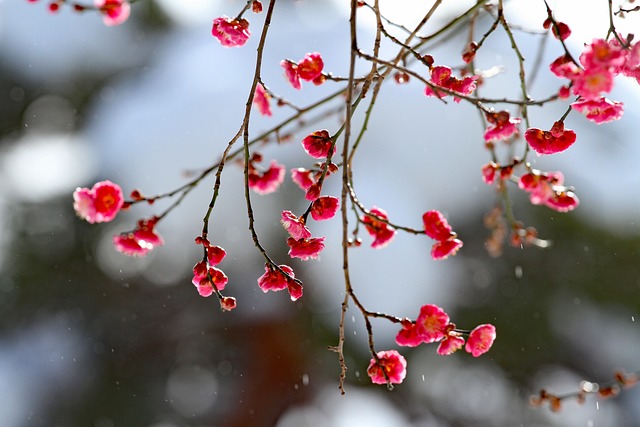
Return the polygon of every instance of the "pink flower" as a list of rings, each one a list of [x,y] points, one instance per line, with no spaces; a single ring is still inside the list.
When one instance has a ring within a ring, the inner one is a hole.
[[[455,255],[459,249],[463,246],[463,242],[456,238],[456,233],[453,232],[445,217],[438,210],[432,210],[423,214],[423,222],[426,235],[437,241],[432,245],[431,255],[434,260],[442,260],[451,255]]]
[[[307,53],[303,59],[299,61],[297,69],[299,77],[304,80],[308,81],[312,81],[321,75],[324,65],[321,54],[317,52]]]
[[[564,151],[572,145],[576,140],[576,135],[574,131],[569,129],[564,129],[564,123],[559,121],[555,123],[550,131],[544,131],[537,128],[529,128],[525,133],[525,138],[531,148],[537,153],[541,155],[546,154],[552,154]]]
[[[491,114],[487,114],[487,120],[491,123],[487,128],[484,135],[485,142],[492,142],[502,140],[507,140],[518,132],[518,125],[522,120],[518,118],[510,118],[508,111],[500,111],[502,112]]]
[[[302,296],[302,286],[294,280],[295,276],[292,268],[286,265],[280,265],[279,268],[291,277],[288,277],[276,269],[265,263],[265,272],[258,280],[258,285],[265,293],[269,291],[279,291],[284,289],[288,289],[292,301],[295,301]]]
[[[215,266],[222,262],[225,257],[227,253],[222,247],[218,246],[209,246],[206,248],[207,256],[207,261],[210,266]]]
[[[155,216],[151,218],[139,220],[136,229],[131,232],[126,233],[122,233],[113,237],[113,242],[115,246],[116,250],[126,255],[135,256],[143,256],[147,254],[155,247],[163,245],[164,242],[161,236],[156,233],[154,228],[158,220]]]
[[[622,74],[628,77],[634,78],[640,85],[640,43],[635,43],[627,55],[626,61],[621,70]]]
[[[441,241],[446,240],[455,235],[452,230],[445,217],[438,210],[430,210],[432,211],[425,212],[422,217],[424,226],[425,234],[435,240]]]
[[[549,172],[543,173],[536,169],[532,169],[531,172],[522,175],[518,182],[518,187],[530,193],[530,202],[535,205],[544,204],[554,194],[553,186],[560,186],[563,182],[564,178],[561,172]]]
[[[612,68],[589,68],[572,77],[572,80],[574,84],[572,90],[575,95],[580,96],[587,100],[599,98],[602,92],[609,93],[613,87],[614,73]]]
[[[334,155],[336,150],[330,135],[329,135],[328,131],[323,129],[314,132],[305,137],[302,142],[302,145],[306,152],[312,157],[318,159],[323,159],[327,157],[333,146],[333,150],[330,155]]]
[[[254,95],[253,104],[257,107],[259,112],[263,115],[268,116],[272,116],[271,106],[270,103],[271,97],[262,84],[258,83],[256,87]]]
[[[378,384],[398,384],[402,382],[406,375],[406,369],[407,363],[404,357],[395,350],[390,350],[386,351],[381,351],[377,353],[377,360],[374,358],[371,359],[367,372],[373,383]]]
[[[311,210],[311,215],[313,219],[317,221],[328,220],[334,217],[336,213],[339,206],[339,201],[336,197],[328,196],[321,196],[312,203]]]
[[[409,319],[403,319],[402,324],[403,328],[400,330],[396,336],[396,343],[401,346],[415,347],[423,342],[422,337],[418,335],[418,331],[415,323],[414,323]]]
[[[626,60],[626,52],[615,39],[609,41],[602,39],[594,39],[591,44],[586,45],[585,49],[579,58],[585,69],[607,69],[611,68],[618,71],[624,64]]]
[[[623,103],[615,101],[611,101],[607,98],[601,97],[599,100],[582,100],[572,103],[571,107],[585,115],[587,119],[598,124],[606,123],[611,121],[620,119],[624,111]]]
[[[450,239],[446,240],[437,242],[432,245],[431,255],[432,259],[437,260],[443,260],[447,258],[456,254],[459,249],[463,246],[463,242],[458,239]]]
[[[222,16],[213,20],[212,35],[225,47],[240,47],[244,45],[250,36],[249,23],[247,20],[243,19],[238,20],[230,18],[226,16]]]
[[[474,329],[470,333],[466,343],[465,350],[470,353],[475,357],[477,357],[489,351],[496,337],[496,329],[494,325],[488,324],[484,324],[478,326]]]
[[[545,205],[559,212],[568,212],[574,210],[579,204],[579,199],[573,192],[563,188],[555,191],[552,196],[545,201]]]
[[[136,240],[132,233],[127,233],[125,234],[120,234],[113,236],[113,242],[116,250],[126,255],[133,256],[143,256],[147,255],[151,248],[144,246]]]
[[[103,15],[103,21],[105,25],[110,26],[120,25],[126,21],[130,15],[130,3],[126,0],[95,0],[94,3],[95,7],[98,8]]]
[[[220,300],[220,305],[222,310],[225,311],[230,311],[236,308],[237,304],[236,299],[232,297],[222,297]]]
[[[228,278],[223,271],[214,267],[209,267],[206,274],[200,278],[200,281],[196,285],[197,289],[199,293],[202,297],[208,297],[213,294],[216,290],[218,291],[223,290],[228,282]],[[195,282],[195,274],[193,279]]]
[[[451,334],[446,335],[444,339],[440,343],[437,349],[437,353],[440,355],[449,355],[453,353],[464,346],[465,342],[464,338],[457,335],[455,335]]]
[[[297,168],[291,170],[291,175],[292,181],[298,185],[304,192],[312,185],[317,181],[317,177],[315,177],[314,171],[303,168]]]
[[[121,188],[117,185],[109,181],[102,181],[95,184],[91,189],[85,188],[78,188],[73,192],[74,202],[74,208],[78,216],[90,223],[108,222],[113,220],[123,206],[124,202],[124,197]]]
[[[282,217],[281,222],[283,226],[288,232],[292,238],[297,240],[302,239],[310,238],[312,236],[311,233],[305,225],[303,220],[295,215],[290,211],[283,211],[281,215]]]
[[[298,71],[298,65],[290,60],[282,60],[280,63],[285,72],[285,77],[294,89],[300,90],[301,86],[300,77]]]
[[[551,72],[557,76],[571,79],[582,71],[576,63],[574,63],[571,57],[565,54],[559,57],[550,64],[550,68]]]
[[[390,225],[369,215],[362,215],[361,220],[364,224],[367,231],[374,239],[372,243],[372,248],[380,249],[388,245],[393,239],[398,232]],[[374,206],[370,211],[371,214],[385,220],[388,218],[385,211]]]
[[[451,68],[444,66],[436,66],[432,69],[430,81],[435,85],[463,95],[470,95],[476,88],[476,81],[480,76],[469,76],[459,79],[451,75],[452,71]],[[431,86],[427,85],[425,89],[425,95],[430,96],[434,96],[439,98],[443,98],[449,95],[448,93],[434,89]],[[460,102],[460,98],[454,97],[454,102]]]
[[[287,239],[287,243],[290,248],[288,255],[293,258],[298,258],[302,260],[315,259],[324,248],[324,243],[325,237],[295,239],[291,237]]]
[[[420,312],[416,320],[416,325],[417,333],[425,343],[429,343],[441,340],[448,331],[448,326],[450,322],[449,316],[445,313],[443,309],[435,305],[429,304],[421,307]]]
[[[271,193],[277,190],[277,189],[284,180],[285,168],[284,166],[279,164],[274,160],[272,160],[269,168],[265,171],[259,171],[254,164],[254,162],[250,162],[249,169],[249,187],[259,194],[263,195]]]
[[[482,172],[482,177],[484,182],[489,185],[493,184],[493,183],[495,179],[495,175],[499,168],[498,164],[494,163],[495,162],[491,162],[489,163],[484,165],[481,170]]]

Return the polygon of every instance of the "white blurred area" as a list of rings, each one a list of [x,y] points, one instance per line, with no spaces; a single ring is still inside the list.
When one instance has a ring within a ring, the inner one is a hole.
[[[241,123],[262,16],[251,16],[253,37],[243,49],[223,49],[210,35],[211,19],[222,14],[233,15],[245,1],[157,0],[174,26],[157,38],[136,32],[128,25],[106,29],[92,13],[79,16],[65,8],[55,17],[46,12],[44,4],[0,0],[0,60],[29,81],[41,83],[43,95],[26,111],[23,132],[17,139],[2,142],[0,154],[0,224],[4,205],[13,201],[35,203],[73,193],[74,189],[108,177],[127,192],[136,187],[151,195],[182,185],[185,171],[206,167],[216,160]],[[363,204],[384,208],[394,222],[420,228],[420,213],[430,209],[443,210],[452,225],[491,206],[494,191],[481,182],[480,167],[489,160],[476,111],[465,105],[445,105],[423,95],[420,83],[388,88],[376,108],[360,158],[355,161],[355,187]],[[573,113],[566,124],[578,133],[578,142],[565,153],[548,158],[530,158],[537,169],[564,171],[567,183],[575,186],[582,203],[575,214],[623,233],[639,233],[640,209],[637,127],[640,122],[640,86],[619,77],[610,98],[625,102],[625,114],[619,122],[598,126]],[[516,425],[523,420],[532,420],[531,425],[575,426],[620,425],[615,406],[565,411],[561,417],[542,411],[530,412],[526,396],[514,396],[515,385],[490,359],[475,364],[455,357],[434,359],[432,347],[413,353],[408,384],[424,401],[437,406],[440,420],[466,419],[488,426]],[[390,249],[378,252],[367,248],[369,236],[363,235],[363,249],[351,252],[354,286],[368,308],[414,318],[424,302],[447,306],[457,301],[455,282],[457,259],[438,264],[428,260],[429,241],[400,233]],[[299,94],[285,82],[278,62],[284,58],[300,59],[309,51],[323,52],[326,71],[345,76],[348,62],[346,1],[283,1],[274,18],[263,66],[263,80],[272,90],[301,104],[332,91],[332,83],[317,88],[307,83]],[[119,279],[141,274],[162,286],[179,279],[198,259],[193,239],[199,232],[214,180],[208,179],[157,227],[167,243],[146,260],[129,260],[111,251],[110,238],[115,232],[131,228],[137,219],[167,205],[162,203],[123,214],[117,223],[104,228],[104,238],[94,246],[95,256],[107,274]],[[277,427],[328,426],[447,426],[427,410],[413,420],[378,393],[352,387],[344,398],[332,387],[327,387],[309,405],[293,408],[283,415]],[[264,270],[247,231],[240,167],[229,163],[223,176],[223,186],[211,227],[212,237],[229,251],[228,269],[253,282]],[[331,224],[312,224],[311,231],[326,234],[328,246],[317,263],[294,264],[315,304],[311,309],[335,325],[342,296],[340,225],[335,221]],[[268,250],[284,254],[285,234],[278,224],[281,209],[302,210],[302,193],[289,181],[281,194],[253,197],[258,229]],[[571,47],[576,54],[584,43],[606,35],[606,2],[550,1],[559,18],[572,25]],[[102,74],[109,80],[79,126],[68,101],[55,94],[55,87],[73,84],[73,78],[85,72]],[[506,73],[482,88],[484,94],[512,83],[518,66],[503,34],[491,37],[479,55],[479,66],[505,65]],[[217,392],[217,381],[206,372],[203,378],[190,367],[178,367],[169,380],[166,392],[180,411],[202,411],[208,402],[179,401],[184,385],[196,382],[205,394]],[[13,382],[29,376],[19,352],[23,340],[41,343],[42,331],[37,329],[21,331],[21,341],[0,341],[0,378]],[[380,1],[388,16],[411,24],[428,9],[430,1]],[[540,28],[545,16],[541,2],[509,1],[506,13],[516,21]],[[261,149],[267,159],[276,158],[289,169],[312,165],[297,143]],[[29,410],[23,399],[33,398],[34,382],[22,382],[13,412],[0,411],[0,425],[11,426]],[[531,111],[534,126],[548,128],[566,108],[566,104]],[[580,382],[578,373],[540,372],[540,385],[553,381],[570,389]],[[53,366],[50,361],[33,358],[27,369],[67,378],[71,365]],[[458,64],[462,41],[452,41],[453,49],[439,48],[432,52],[438,64]],[[559,88],[563,82],[543,70],[532,91],[541,96]],[[558,323],[584,329],[583,318],[596,310],[592,307],[570,315],[558,309]],[[350,345],[366,347],[364,328],[357,312],[348,329]],[[392,346],[396,326],[376,322],[377,346]],[[254,135],[272,126],[291,112],[278,108],[273,119],[265,119],[254,113]],[[255,316],[277,316],[283,305],[267,301],[255,310]],[[616,324],[620,312],[598,313],[598,324]],[[567,345],[578,352],[589,343],[568,333]],[[542,63],[548,63],[560,54],[557,44],[549,43]],[[537,45],[535,37],[518,36],[531,57]],[[620,363],[632,361],[638,349],[630,345]],[[317,127],[337,128],[338,121],[332,117]],[[621,20],[623,33],[640,25]],[[67,331],[53,329],[46,336],[61,338]],[[455,2],[456,12],[475,2]],[[618,347],[610,342],[607,362]],[[331,179],[327,184],[336,193],[338,186]],[[442,19],[452,12],[445,4]],[[401,298],[389,297],[391,287]],[[637,326],[628,333],[637,337]],[[504,95],[517,97],[517,90]]]

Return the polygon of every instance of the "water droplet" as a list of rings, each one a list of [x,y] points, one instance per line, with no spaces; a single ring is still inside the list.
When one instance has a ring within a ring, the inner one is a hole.
[[[425,381],[425,376],[423,373],[421,377],[423,382]]]
[[[518,279],[522,278],[523,274],[523,270],[521,266],[516,266],[515,269],[515,275]]]
[[[309,377],[306,373],[302,375],[302,383],[304,386],[308,386],[309,384]]]

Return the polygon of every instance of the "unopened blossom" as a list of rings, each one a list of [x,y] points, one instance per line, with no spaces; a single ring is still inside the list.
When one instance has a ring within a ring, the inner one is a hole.
[[[94,3],[95,7],[103,14],[103,21],[105,25],[110,26],[120,25],[128,19],[130,15],[130,3],[126,0],[95,0]]]
[[[518,132],[518,125],[522,120],[519,118],[511,118],[509,113],[505,110],[500,112],[491,114],[487,114],[487,119],[489,120],[490,124],[485,131],[484,138],[487,143],[502,140],[507,140]]]
[[[612,101],[603,97],[599,99],[585,100],[580,100],[571,104],[571,107],[575,110],[580,112],[589,120],[599,124],[605,123],[620,119],[624,112],[624,106],[622,102]]]
[[[401,346],[415,347],[423,342],[422,337],[418,334],[418,330],[416,324],[409,319],[403,319],[402,324],[403,328],[398,332],[395,339],[397,344]]]
[[[478,326],[474,329],[470,333],[466,343],[465,350],[470,353],[475,357],[477,357],[487,352],[491,347],[496,338],[496,329],[494,325],[488,324],[484,324]]]
[[[310,201],[314,201],[318,199],[320,196],[322,189],[320,183],[313,183],[307,190],[305,194],[305,199]]]
[[[456,254],[459,249],[463,246],[463,242],[460,239],[452,238],[442,241],[435,242],[432,246],[431,253],[432,259],[437,260],[443,260],[447,258]]]
[[[246,19],[237,20],[226,16],[222,16],[213,20],[212,35],[225,47],[240,47],[244,45],[250,36],[249,23]]]
[[[564,151],[572,145],[576,140],[576,135],[574,131],[570,129],[565,129],[563,122],[559,121],[555,123],[550,131],[546,131],[536,128],[529,128],[525,133],[525,138],[531,148],[537,153],[541,155],[548,154],[552,154]]]
[[[389,224],[370,215],[362,215],[361,220],[364,224],[367,231],[374,239],[371,246],[376,249],[380,249],[388,245],[393,239],[398,232]],[[379,218],[386,220],[388,219],[387,214],[384,210],[374,207],[370,210],[370,214],[374,215]]]
[[[339,201],[336,197],[330,196],[321,196],[315,200],[312,204],[311,209],[311,215],[314,220],[319,221],[328,220],[334,217],[338,209],[339,205]]]
[[[286,79],[291,85],[295,89],[300,90],[302,86],[301,85],[300,76],[298,70],[298,65],[290,60],[283,60],[279,63],[284,70]]]
[[[302,144],[305,151],[312,157],[318,159],[323,159],[329,156],[331,150],[331,155],[335,154],[336,149],[332,139],[327,130],[323,129],[314,132],[308,135],[303,139]],[[331,149],[333,145],[333,151]]]
[[[465,340],[461,336],[452,334],[451,333],[447,335],[440,343],[437,349],[437,353],[440,355],[449,355],[461,348],[465,345]]]
[[[96,183],[91,189],[87,188],[78,188],[73,192],[74,204],[74,208],[78,216],[90,223],[110,222],[114,219],[123,206],[124,202],[124,197],[121,188],[117,185],[107,180]]]
[[[406,375],[406,369],[407,363],[404,357],[395,350],[390,350],[386,351],[381,351],[376,354],[377,360],[372,358],[366,372],[374,384],[385,384],[389,383],[394,384],[398,384],[402,382]]]
[[[291,258],[298,258],[302,260],[315,259],[324,248],[324,243],[325,237],[295,239],[291,237],[287,239],[287,243],[290,248],[288,254]]]
[[[256,87],[253,100],[253,104],[257,107],[259,112],[263,115],[268,116],[272,116],[271,105],[270,103],[271,97],[262,84],[258,83]]]
[[[304,223],[303,219],[298,217],[290,211],[286,210],[281,213],[281,223],[285,229],[289,233],[292,238],[296,239],[304,239],[312,237],[311,233]]]
[[[568,25],[562,22],[555,22],[555,25],[549,17],[543,23],[543,28],[547,29],[551,28],[553,34],[557,39],[564,40],[568,38],[571,34],[571,31]]]
[[[300,78],[307,81],[312,81],[321,75],[324,65],[323,60],[320,53],[316,52],[311,53],[307,53],[303,59],[298,62],[297,67],[297,71]]]
[[[249,187],[259,194],[263,195],[271,193],[277,190],[277,189],[284,180],[285,171],[285,167],[279,164],[274,160],[272,160],[269,168],[265,171],[260,171],[251,161],[249,168]]]
[[[421,307],[420,312],[416,320],[417,333],[425,343],[429,343],[440,340],[444,337],[448,330],[448,326],[450,322],[449,316],[445,313],[443,309],[436,305],[429,304]]]
[[[481,170],[482,172],[482,178],[485,183],[489,185],[493,184],[495,177],[496,173],[499,169],[499,165],[494,162],[491,162],[484,165]]]
[[[435,85],[466,96],[471,94],[476,88],[476,81],[480,76],[467,76],[461,79],[458,78],[452,75],[452,69],[446,66],[435,66],[432,70],[430,80],[431,83]],[[425,95],[430,96],[434,96],[440,98],[444,98],[450,94],[427,85],[425,89]],[[460,102],[460,98],[454,96],[454,102]]]
[[[113,242],[117,251],[130,256],[143,256],[156,247],[165,244],[162,238],[155,230],[155,226],[158,220],[157,216],[146,219],[142,219],[138,221],[136,229],[130,232],[120,234],[113,237]]]

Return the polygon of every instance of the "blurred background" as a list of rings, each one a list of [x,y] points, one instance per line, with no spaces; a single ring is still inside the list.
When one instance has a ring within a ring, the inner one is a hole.
[[[200,298],[191,283],[191,268],[202,255],[192,240],[199,234],[214,180],[208,179],[157,227],[166,243],[144,258],[129,259],[112,249],[111,235],[133,228],[137,219],[160,212],[167,202],[132,209],[108,224],[90,225],[75,217],[71,195],[75,188],[110,178],[128,193],[136,187],[151,195],[179,187],[191,173],[214,163],[240,124],[263,15],[247,14],[254,35],[243,49],[224,49],[210,36],[211,19],[223,14],[234,16],[244,1],[146,0],[133,4],[131,18],[123,26],[106,28],[95,13],[78,14],[66,7],[51,15],[44,2],[3,0],[0,11],[0,425],[8,427],[49,426],[164,426],[640,426],[640,387],[609,400],[566,401],[560,413],[529,406],[529,397],[543,388],[559,394],[577,391],[581,380],[608,381],[616,370],[636,371],[640,364],[640,143],[640,86],[620,77],[610,98],[626,103],[623,119],[600,127],[573,113],[566,120],[579,139],[565,154],[530,159],[539,170],[561,170],[582,201],[578,210],[565,215],[529,203],[526,195],[512,189],[515,215],[554,242],[551,249],[505,247],[502,257],[490,258],[484,246],[488,233],[482,219],[496,203],[493,189],[483,184],[479,168],[489,160],[476,111],[463,104],[446,104],[424,96],[421,83],[387,84],[354,167],[356,189],[363,204],[384,208],[394,222],[420,228],[422,211],[441,209],[466,245],[457,256],[442,263],[429,259],[430,241],[400,233],[386,250],[373,251],[365,234],[363,246],[351,252],[353,286],[367,308],[414,319],[423,303],[441,305],[459,327],[469,329],[480,323],[495,323],[499,336],[490,353],[476,359],[463,352],[440,358],[432,345],[400,350],[409,361],[407,380],[392,391],[369,383],[366,331],[359,313],[350,309],[347,316],[347,395],[338,393],[339,361],[326,347],[336,344],[343,291],[338,222],[311,224],[314,235],[327,235],[327,247],[318,261],[292,262],[286,254],[285,233],[278,223],[281,210],[304,210],[303,194],[287,177],[279,193],[253,197],[260,239],[276,261],[290,264],[305,284],[305,296],[293,304],[285,293],[263,294],[255,282],[265,269],[247,231],[240,166],[228,165],[211,226],[211,238],[230,254],[220,266],[230,278],[226,293],[238,297],[238,309],[221,314],[216,300]],[[280,59],[298,60],[312,50],[323,53],[326,71],[345,76],[348,68],[348,12],[344,1],[278,1],[266,51],[262,78],[273,91],[303,106],[336,89],[331,83],[294,92],[282,76]],[[593,37],[605,37],[608,27],[606,1],[550,1],[557,18],[572,26],[569,48],[577,55]],[[479,68],[501,67],[495,78],[484,81],[482,95],[518,98],[517,64],[505,36],[495,33],[476,58]],[[562,53],[557,44],[534,33],[515,33],[527,59],[540,54],[541,69],[530,91],[535,99],[555,92],[562,84],[544,66]],[[311,130],[339,127],[337,116],[302,125],[292,143],[259,147],[266,160],[276,159],[290,168],[311,166],[298,141]],[[542,2],[507,2],[509,21],[540,30],[546,13]],[[431,6],[410,0],[383,3],[385,15],[411,27]],[[467,34],[459,33],[429,50],[439,64],[458,65]],[[547,130],[567,107],[562,103],[530,111],[533,125]],[[396,327],[380,320],[374,323],[377,350],[393,349]],[[424,31],[428,34],[474,2],[443,8]],[[253,114],[253,134],[269,128],[292,112],[282,107],[270,119]],[[362,12],[360,42],[368,50],[374,22]],[[639,27],[631,16],[617,24],[623,34]],[[326,190],[337,196],[340,183],[329,179]]]

